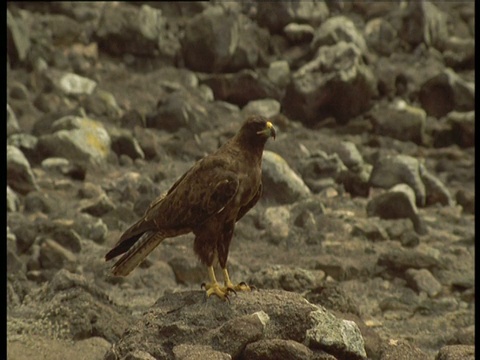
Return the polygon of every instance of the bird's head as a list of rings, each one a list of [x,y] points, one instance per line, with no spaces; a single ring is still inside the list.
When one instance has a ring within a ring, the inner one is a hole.
[[[276,134],[276,130],[272,123],[266,118],[257,114],[252,116],[248,117],[240,129],[239,134],[250,143],[255,143],[264,145],[268,138],[272,136],[275,140]]]

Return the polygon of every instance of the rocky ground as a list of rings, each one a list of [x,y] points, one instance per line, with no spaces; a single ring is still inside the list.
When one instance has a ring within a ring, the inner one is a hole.
[[[475,244],[474,123],[474,2],[361,2],[328,1],[324,2],[68,3],[7,3],[7,359],[361,359],[474,359],[474,248]],[[126,228],[142,214],[152,199],[167,189],[188,167],[232,136],[246,116],[255,112],[270,117],[279,135],[267,144],[263,162],[265,194],[257,206],[237,224],[229,258],[231,278],[255,285],[256,291],[232,295],[229,302],[205,298],[200,286],[207,274],[193,255],[191,235],[166,240],[127,278],[112,278],[103,257]]]

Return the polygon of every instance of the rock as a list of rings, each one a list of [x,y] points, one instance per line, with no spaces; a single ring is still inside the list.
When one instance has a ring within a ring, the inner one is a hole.
[[[396,155],[394,156],[386,156],[381,158],[375,163],[371,173],[369,181],[371,186],[384,188],[387,189],[399,184],[405,183],[411,187],[415,194],[415,198],[414,202],[419,206],[424,206],[426,202],[426,191],[424,182],[422,181],[420,164],[418,160],[412,157],[405,155]]]
[[[88,95],[92,94],[98,84],[94,81],[85,77],[83,77],[73,73],[67,73],[59,71],[52,69],[45,73],[45,75],[51,83],[54,88],[58,90],[62,93],[68,95],[81,95],[85,94]]]
[[[313,60],[307,63],[294,73],[283,100],[282,105],[287,116],[300,120],[305,124],[311,126],[332,115],[340,123],[346,123],[351,118],[367,110],[370,106],[370,99],[376,92],[376,83],[370,68],[365,65],[362,59],[361,50],[355,44],[342,41],[336,44],[321,46]]]
[[[38,154],[36,152],[36,146],[38,141],[37,137],[29,134],[21,133],[16,133],[18,134],[13,134],[7,138],[7,145],[11,145],[17,147],[25,156],[30,163],[37,163]]]
[[[122,155],[126,155],[134,160],[138,158],[143,159],[146,157],[140,145],[135,137],[133,137],[131,133],[127,131],[123,131],[114,133],[110,131],[111,140],[112,140],[111,148],[118,156]]]
[[[248,346],[262,340],[286,340],[302,343],[311,343],[314,348],[309,349],[315,354],[323,354],[322,350],[340,357],[364,358],[363,341],[356,325],[352,322],[339,319],[325,309],[313,305],[307,302],[299,294],[275,290],[265,290],[246,293],[239,293],[231,298],[229,303],[210,298],[205,301],[203,291],[189,291],[167,294],[160,298],[152,308],[143,315],[139,322],[132,324],[119,341],[114,345],[115,353],[111,350],[107,353],[108,359],[122,359],[129,351],[143,351],[156,356],[160,354],[166,359],[174,359],[175,355],[166,350],[182,345],[195,345],[197,350],[206,350],[205,346],[210,347],[219,352],[227,353],[234,358],[243,358]],[[320,338],[321,324],[329,324],[328,337]],[[156,332],[150,331],[152,325],[156,328]],[[290,341],[287,348],[292,348]]]
[[[375,133],[380,135],[387,136],[403,141],[410,141],[419,144],[423,144],[424,142],[426,123],[426,114],[423,109],[408,105],[402,100],[398,100],[393,105],[385,106],[381,106],[371,111],[370,114],[373,128]]]
[[[269,65],[267,75],[269,80],[280,88],[285,89],[289,82],[291,73],[289,63],[284,60],[279,60],[277,61],[272,61]]]
[[[417,2],[413,3],[409,3],[402,16],[402,26],[399,32],[400,38],[408,43],[413,47],[415,47],[422,43],[428,46],[432,46],[440,50],[443,49],[448,36],[447,15],[439,9],[431,2]]]
[[[327,312],[324,308],[320,307],[319,309],[310,313],[310,320],[312,327],[306,331],[306,342],[310,348],[320,348],[332,354],[336,357],[354,359],[366,359],[366,354],[364,346],[364,341],[358,327],[355,322],[347,320],[342,320],[338,319],[332,314]]]
[[[269,207],[266,209],[262,220],[263,224],[267,231],[269,241],[274,244],[279,244],[287,240],[290,234],[289,219],[290,221],[290,212],[287,206],[281,205],[283,206],[277,206]]]
[[[68,268],[72,269],[72,265],[76,263],[77,257],[73,253],[59,244],[55,241],[50,239],[46,239],[42,244],[40,248],[40,255],[39,259],[42,269],[57,269]]]
[[[307,24],[289,23],[283,30],[287,38],[293,43],[309,42],[313,39],[314,35],[314,31],[315,31],[313,27]]]
[[[461,344],[462,345],[475,345],[475,325],[471,325],[464,328],[460,328],[454,335],[450,341],[448,343],[451,345]]]
[[[96,218],[88,214],[84,213],[79,213],[72,228],[83,238],[89,239],[99,244],[104,243],[107,237],[108,232],[108,228],[101,218]]]
[[[110,342],[117,341],[128,324],[132,322],[133,318],[130,314],[120,308],[115,308],[110,302],[106,294],[90,281],[81,275],[71,273],[64,269],[60,269],[50,281],[46,283],[26,300],[18,310],[16,317],[23,314],[28,316],[30,324],[35,324],[34,328],[21,321],[8,323],[18,331],[27,331],[31,334],[50,334],[51,337],[59,339],[70,339],[79,340],[99,336]]]
[[[264,198],[269,198],[273,199],[280,204],[289,204],[309,196],[311,192],[300,177],[290,168],[284,159],[277,154],[271,151],[265,150],[263,156],[263,161],[262,165],[263,171],[263,184]]]
[[[318,26],[327,19],[329,12],[327,5],[322,2],[308,2],[292,3],[288,2],[275,4],[266,2],[257,4],[257,15],[256,20],[260,26],[268,28],[271,33],[280,33],[288,24],[293,23],[308,24],[314,27]],[[275,16],[271,15],[275,12]]]
[[[14,190],[21,194],[25,194],[38,189],[35,177],[28,161],[20,150],[14,146],[7,145],[7,184]]]
[[[347,169],[339,157],[336,153],[328,154],[321,150],[317,150],[308,157],[301,160],[300,165],[301,166],[300,171],[303,178],[311,191],[315,193],[319,192],[331,184],[325,182],[325,180],[330,178],[335,181],[339,178],[341,173]]]
[[[277,100],[271,99],[264,99],[251,101],[242,109],[242,114],[245,118],[251,115],[259,114],[267,118],[272,118],[280,113],[280,104]]]
[[[475,213],[475,194],[472,192],[467,190],[461,189],[457,191],[456,196],[456,200],[458,204],[462,206],[462,211],[466,213],[473,214]]]
[[[380,356],[380,360],[388,360],[392,359],[401,360],[423,360],[429,358],[427,354],[416,346],[410,343],[403,340],[398,340],[390,339],[386,347]]]
[[[375,18],[367,22],[364,29],[364,35],[368,48],[375,51],[381,55],[385,56],[389,56],[396,50],[399,45],[398,36],[397,30],[392,26],[390,22],[382,18]]]
[[[30,50],[31,44],[30,40],[28,27],[27,22],[23,21],[23,19],[17,19],[7,8],[7,52],[10,62],[14,64],[25,61]]]
[[[190,284],[196,286],[198,286],[204,282],[208,277],[207,268],[196,259],[192,257],[188,256],[176,256],[168,261],[168,265],[172,268],[173,272],[174,272],[177,283],[184,284]]]
[[[259,271],[254,273],[249,280],[249,284],[253,285],[261,289],[282,289],[287,291],[302,292],[317,287],[324,278],[326,274],[320,270],[309,270],[279,265],[275,265],[270,267],[264,268]]]
[[[438,281],[431,273],[428,269],[407,269],[405,274],[407,281],[411,287],[420,292],[423,291],[425,292],[432,298],[436,297],[442,289],[442,285]]]
[[[6,196],[7,213],[8,212],[14,212],[18,211],[20,205],[20,201],[16,193],[7,185]]]
[[[384,266],[385,266],[393,271],[403,272],[410,268],[417,269],[431,269],[441,267],[442,262],[437,258],[439,257],[429,253],[427,249],[418,248],[414,249],[402,248],[397,245],[389,247],[387,252],[381,254],[378,258],[378,264]]]
[[[352,314],[360,316],[360,307],[357,300],[351,296],[342,288],[340,283],[324,281],[319,286],[310,289],[305,296],[307,300],[315,304],[320,304],[329,310],[344,314]]]
[[[302,344],[291,340],[275,339],[270,340],[262,340],[248,344],[246,347],[243,355],[246,359],[253,360],[273,360],[280,359],[303,360],[308,360],[313,359],[313,352],[309,348]]]
[[[95,163],[99,163],[105,161],[110,151],[111,139],[107,132],[99,122],[86,118],[72,116],[68,116],[58,120],[53,123],[53,133],[40,136],[37,145],[37,150],[42,154],[44,158],[53,156],[64,157],[72,161],[85,161]]]
[[[359,218],[352,230],[352,236],[359,236],[367,239],[371,241],[383,241],[388,240],[388,234],[386,230],[381,226],[371,221],[361,221]]]
[[[447,345],[442,347],[435,358],[435,360],[471,360],[475,359],[475,345]]]
[[[80,211],[87,213],[96,217],[100,217],[113,210],[117,207],[110,199],[106,194],[103,194],[98,197],[94,199],[90,200],[90,199],[86,200],[80,207]]]
[[[195,71],[206,72],[220,72],[227,66],[233,55],[238,44],[238,25],[234,14],[227,14],[219,7],[214,7],[206,10],[190,19],[186,26],[184,39],[182,41],[182,49],[187,67]],[[198,56],[199,52],[205,56]]]
[[[425,169],[423,165],[420,166],[421,172],[421,176],[422,180],[425,185],[426,195],[426,200],[425,205],[428,206],[438,203],[445,206],[453,206],[454,201],[447,187],[435,176]]]
[[[7,119],[6,126],[7,130],[6,135],[7,133],[7,138],[16,133],[20,132],[20,129],[17,118],[13,110],[9,104],[7,102]]]
[[[90,96],[86,97],[82,104],[84,107],[86,112],[92,115],[101,117],[105,117],[109,119],[113,119],[117,120],[123,115],[123,111],[119,106],[114,95],[107,91],[96,88],[95,87],[95,91],[90,94]]]
[[[245,69],[238,72],[230,74],[203,74],[199,75],[200,83],[206,85],[212,89],[215,99],[225,101],[240,106],[245,106],[249,101],[267,98],[274,99],[280,101],[282,93],[270,79],[265,74],[256,72],[249,69]]]
[[[447,120],[451,127],[451,136],[454,143],[462,147],[471,147],[475,146],[475,112],[473,111],[468,112],[464,113],[453,111],[447,114]]]
[[[133,5],[121,6],[120,7],[112,5],[106,6],[103,10],[104,12],[96,29],[95,36],[101,48],[105,51],[115,55],[132,54],[136,56],[142,56],[151,57],[158,56],[165,64],[172,64],[179,55],[181,46],[179,41],[177,25],[175,21],[164,16],[161,10],[152,8],[151,6],[145,4],[139,7]]]
[[[462,38],[454,36],[450,36],[446,41],[444,48],[443,55],[446,65],[451,68],[460,70],[466,68],[470,69],[474,69],[475,59],[475,40],[471,38]]]
[[[352,20],[344,16],[335,16],[329,18],[318,27],[315,31],[314,37],[311,44],[311,49],[316,50],[324,46],[331,46],[343,42],[354,44],[363,54],[367,54],[367,48],[365,40],[362,35],[357,29]]]
[[[212,346],[200,345],[181,344],[174,347],[173,349],[174,359],[177,360],[193,360],[200,359],[223,360],[231,360],[232,358],[228,353],[213,350]],[[152,360],[154,359],[152,356]]]
[[[367,216],[377,216],[383,219],[392,219],[407,218],[412,221],[415,231],[420,235],[425,235],[428,231],[426,225],[418,213],[418,210],[415,204],[415,196],[412,189],[407,184],[399,184],[382,194],[371,199],[367,205]]]
[[[422,84],[419,93],[419,100],[423,109],[427,112],[427,115],[439,118],[454,110],[465,112],[475,110],[475,92],[474,83],[466,81],[450,69],[447,68],[429,79]]]

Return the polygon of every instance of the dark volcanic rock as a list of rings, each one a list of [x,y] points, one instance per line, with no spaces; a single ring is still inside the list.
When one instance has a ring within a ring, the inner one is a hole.
[[[272,290],[268,291],[254,291],[250,293],[241,293],[231,296],[230,301],[221,303],[217,298],[204,299],[204,292],[187,292],[168,294],[158,300],[154,307],[149,310],[138,323],[132,326],[115,346],[115,351],[111,351],[106,355],[106,359],[118,359],[133,350],[142,350],[155,357],[162,356],[173,360],[178,344],[186,344],[208,346],[215,350],[228,353],[234,358],[243,358],[247,345],[258,341],[279,339],[290,340],[290,344],[307,340],[314,348],[327,352],[333,351],[354,358],[364,358],[363,340],[356,326],[350,327],[350,323],[338,319],[332,314],[307,302],[297,294]],[[323,338],[319,337],[323,324],[329,327],[328,336]],[[302,353],[308,353],[307,349],[303,348]],[[153,325],[157,330],[151,331]],[[345,331],[343,336],[340,331]],[[162,337],[168,334],[168,338]]]

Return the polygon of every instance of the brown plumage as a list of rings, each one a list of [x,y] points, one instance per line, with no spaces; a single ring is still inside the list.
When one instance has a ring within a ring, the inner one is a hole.
[[[269,137],[275,137],[275,129],[269,121],[261,116],[250,116],[244,123],[236,135],[213,153],[196,162],[167,192],[153,201],[142,218],[125,231],[113,249],[104,256],[107,261],[122,254],[125,254],[112,266],[112,273],[117,276],[127,276],[163,239],[191,232],[195,235],[194,250],[201,261],[208,267],[210,283],[205,285],[208,296],[214,294],[223,299],[227,299],[229,291],[250,290],[244,282],[235,286],[231,283],[226,266],[229,248],[236,222],[244,216],[258,201],[262,192],[261,169],[262,154],[265,144]],[[216,281],[213,265],[217,260],[223,271],[225,287],[220,287]]]

